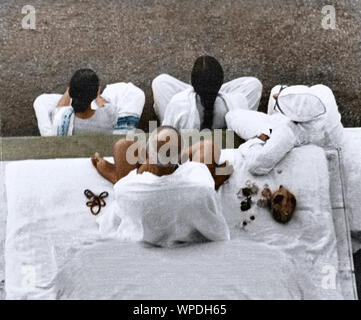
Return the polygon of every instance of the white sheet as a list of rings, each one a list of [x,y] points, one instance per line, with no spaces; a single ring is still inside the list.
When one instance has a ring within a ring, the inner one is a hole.
[[[299,269],[296,264],[278,250],[252,241],[242,240],[234,240],[229,242],[215,242],[189,246],[174,249],[147,247],[139,243],[127,244],[115,241],[110,241],[99,243],[78,252],[67,263],[58,274],[54,282],[58,290],[58,299],[182,299],[186,300],[193,299],[308,299],[317,298],[312,289],[313,285],[309,278]]]
[[[242,160],[241,152],[236,152],[236,161],[238,168],[227,184],[221,190],[220,197],[224,206],[223,211],[227,213],[226,218],[229,224],[231,232],[231,238],[236,235],[240,237],[275,246],[296,260],[299,265],[310,274],[317,289],[317,295],[326,299],[339,297],[340,288],[337,282],[337,290],[322,289],[324,270],[329,267],[336,271],[338,267],[338,260],[336,246],[336,240],[331,211],[329,195],[329,184],[327,162],[323,150],[318,147],[310,145],[294,149],[267,176],[253,176],[245,170],[241,170],[239,166],[248,166],[247,162]],[[297,199],[297,209],[292,220],[286,225],[275,223],[267,210],[254,206],[249,211],[241,214],[239,208],[240,204],[234,192],[244,186],[247,180],[256,182],[259,187],[268,184],[272,190],[276,190],[282,184],[294,193]],[[252,214],[257,218],[243,230],[237,228],[238,223],[249,218]]]
[[[109,210],[113,195],[111,184],[100,178],[91,166],[89,159],[66,159],[62,160],[42,160],[17,162],[7,165],[7,195],[9,200],[6,251],[6,284],[7,298],[55,298],[59,293],[54,283],[54,279],[63,265],[76,251],[83,250],[93,244],[101,245],[94,217],[90,215],[89,210],[85,205],[84,189],[88,188],[97,193],[104,191],[110,192],[110,196],[107,200],[108,205],[102,210]],[[283,174],[276,171],[267,179],[270,186],[285,181],[285,176],[292,177],[296,180],[287,179],[288,187],[294,191],[300,202],[299,210],[291,223],[285,226],[275,223],[269,215],[260,213],[254,223],[245,231],[236,228],[239,218],[239,206],[235,209],[226,210],[225,215],[230,225],[232,241],[236,241],[233,249],[229,249],[230,255],[242,252],[242,242],[248,240],[268,243],[275,246],[290,258],[294,257],[300,270],[307,270],[307,274],[313,274],[313,285],[318,286],[318,290],[311,289],[303,272],[300,291],[305,296],[312,291],[313,298],[340,298],[339,290],[325,290],[321,289],[322,267],[327,264],[337,268],[336,240],[334,235],[329,204],[327,180],[317,181],[317,172],[327,172],[326,163],[321,150],[316,147],[305,147],[294,150],[279,167]],[[245,293],[234,290],[233,281],[235,268],[230,269],[226,263],[220,265],[224,272],[218,282],[219,290],[212,292],[232,292],[229,297],[245,297]],[[222,189],[226,199],[231,199],[235,192],[231,187],[233,183],[242,184],[242,177],[235,175],[232,181]],[[194,265],[202,266],[202,256],[195,254],[190,248],[189,257],[193,257]],[[188,260],[175,251],[173,264],[178,263],[180,267]],[[125,250],[127,258],[138,245],[129,243],[129,250]],[[302,294],[291,286],[289,298]],[[215,251],[208,251],[210,257],[218,254],[218,243],[213,247]],[[201,270],[206,274],[212,274],[208,264]],[[128,294],[132,296],[133,287],[127,286]],[[253,296],[250,290],[248,298],[258,298],[257,293]],[[289,290],[280,283],[281,287],[276,290]],[[256,264],[264,261],[261,254]],[[203,298],[198,291],[195,297]],[[143,264],[148,265],[150,261],[144,260]],[[144,268],[144,278],[148,269]],[[138,286],[133,293],[139,292]],[[290,163],[298,163],[291,167]],[[259,277],[267,277],[265,273]],[[297,181],[302,181],[297,187]],[[167,293],[172,297],[172,292]]]

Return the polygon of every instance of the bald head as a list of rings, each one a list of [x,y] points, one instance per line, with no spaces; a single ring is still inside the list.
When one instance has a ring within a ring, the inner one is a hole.
[[[147,146],[147,150],[150,162],[150,163],[155,164],[166,167],[173,167],[177,166],[180,162],[182,150],[182,140],[181,136],[179,132],[176,128],[169,126],[161,126],[154,130],[151,134],[148,141]]]

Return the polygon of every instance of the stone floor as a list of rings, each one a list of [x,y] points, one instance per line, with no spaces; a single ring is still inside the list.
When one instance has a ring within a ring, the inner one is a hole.
[[[333,88],[340,107],[344,124],[357,127],[361,126],[361,110],[359,106],[361,95],[360,77],[361,59],[361,0],[334,0],[336,12],[336,30],[326,30],[322,28],[322,7],[331,2],[327,0],[124,0],[61,0],[57,1],[41,0],[2,0],[0,8],[0,43],[2,59],[0,63],[0,86],[3,90],[0,96],[1,136],[16,136],[39,135],[31,102],[42,92],[63,92],[72,73],[80,67],[91,67],[99,73],[103,84],[119,81],[132,81],[146,92],[147,101],[141,124],[143,129],[149,119],[155,119],[152,107],[151,81],[157,75],[164,72],[169,73],[185,81],[189,80],[191,67],[196,57],[203,54],[215,55],[224,67],[226,81],[239,76],[252,75],[259,77],[265,86],[261,107],[264,111],[271,87],[278,83],[295,84],[310,84],[323,83]],[[20,13],[23,6],[31,3],[36,10],[36,30],[22,30],[21,22],[24,16]]]

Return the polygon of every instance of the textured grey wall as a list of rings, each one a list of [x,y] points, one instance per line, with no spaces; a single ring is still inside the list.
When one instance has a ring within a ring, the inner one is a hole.
[[[142,125],[148,120],[155,117],[152,111],[151,81],[156,75],[165,72],[188,81],[193,62],[198,55],[207,54],[216,56],[223,64],[227,80],[244,75],[259,76],[265,87],[261,106],[264,111],[270,88],[277,83],[298,84],[310,84],[323,83],[333,88],[342,113],[344,125],[361,127],[361,111],[359,106],[361,95],[360,81],[361,53],[361,1],[355,0],[144,0],[83,0],[79,1],[63,0],[56,1],[44,0],[1,0],[0,15],[1,40],[0,47],[0,82],[1,92],[0,99],[2,134],[6,136],[38,134],[32,103],[35,97],[43,92],[63,92],[72,73],[80,67],[90,67],[98,72],[104,84],[117,81],[132,81],[146,92],[147,102],[142,121]],[[322,16],[321,9],[325,4],[332,4],[336,7],[337,30],[324,30],[321,25]],[[36,30],[22,30],[21,25],[21,7],[31,3],[36,9]]]

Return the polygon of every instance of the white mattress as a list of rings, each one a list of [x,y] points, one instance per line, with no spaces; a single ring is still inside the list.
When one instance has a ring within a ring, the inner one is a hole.
[[[361,128],[347,128],[345,130],[346,144],[342,152],[343,156],[346,191],[346,199],[345,199],[348,210],[348,215],[350,216],[351,228],[354,237],[356,237],[361,242],[361,167]]]
[[[245,177],[236,174],[221,192],[230,206],[223,211],[232,231],[232,241],[228,243],[218,243],[196,246],[172,251],[144,248],[138,243],[116,243],[109,239],[105,242],[98,234],[94,218],[85,205],[84,189],[88,188],[97,193],[109,191],[108,205],[113,197],[111,184],[100,178],[91,166],[89,159],[34,160],[14,162],[7,166],[7,178],[8,216],[6,249],[6,286],[7,298],[66,298],[122,298],[126,297],[159,298],[221,298],[270,298],[272,289],[277,295],[271,298],[341,298],[339,283],[336,290],[322,289],[323,266],[332,266],[337,270],[336,240],[332,220],[329,198],[327,164],[322,150],[312,145],[294,150],[267,181],[271,186],[286,182],[300,200],[299,209],[290,224],[284,226],[276,223],[265,213],[259,213],[256,222],[246,230],[241,230],[235,226],[239,221],[239,210],[232,209],[232,185],[242,184]],[[114,282],[111,296],[105,291],[112,278]],[[175,292],[174,288],[178,287],[180,283],[184,283],[182,290]],[[289,272],[276,272],[276,265]],[[95,258],[99,252],[107,261]],[[99,270],[99,278],[93,273],[90,269]],[[299,185],[292,178],[302,181]],[[233,157],[229,152],[224,157]],[[273,247],[264,248],[265,243]],[[210,287],[205,283],[208,277]],[[257,275],[252,276],[252,269]]]
[[[215,242],[195,245],[173,249],[147,247],[140,243],[130,244],[112,240],[96,244],[78,252],[72,257],[57,275],[53,285],[57,288],[57,298],[62,299],[162,299],[166,300],[213,299],[308,299],[317,298],[309,277],[299,269],[296,264],[280,251],[252,241],[238,239],[228,242]]]

